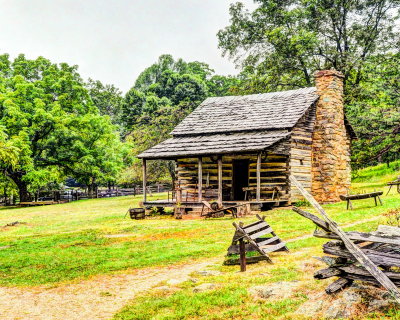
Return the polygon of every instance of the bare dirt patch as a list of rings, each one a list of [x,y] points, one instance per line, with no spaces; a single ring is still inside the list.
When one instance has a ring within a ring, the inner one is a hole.
[[[171,279],[187,280],[190,274],[196,271],[202,270],[209,265],[219,261],[214,259],[213,260],[199,261],[187,264],[178,264],[168,267],[143,269],[127,274],[118,274],[95,277],[78,283],[64,284],[56,287],[40,286],[28,288],[14,288],[0,287],[0,319],[9,320],[76,320],[89,319],[94,320],[109,319],[131,299],[138,293],[150,289],[159,283]]]

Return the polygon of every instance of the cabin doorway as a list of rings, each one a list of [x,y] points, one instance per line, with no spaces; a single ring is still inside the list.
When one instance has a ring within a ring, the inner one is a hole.
[[[249,177],[249,160],[233,160],[233,165],[232,188],[232,200],[245,200],[245,191],[243,191],[243,188],[248,187]]]

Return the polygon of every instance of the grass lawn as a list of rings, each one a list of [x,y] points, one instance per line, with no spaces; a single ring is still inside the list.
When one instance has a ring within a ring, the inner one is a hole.
[[[71,280],[86,278],[93,275],[149,266],[170,264],[181,261],[206,257],[219,256],[224,254],[233,234],[232,220],[228,218],[203,220],[176,220],[170,217],[141,220],[124,219],[124,215],[129,207],[137,206],[141,199],[139,196],[85,200],[64,204],[40,207],[0,209],[0,226],[17,221],[24,223],[9,227],[0,227],[0,285],[25,286],[54,283]],[[384,206],[373,207],[373,199],[355,201],[353,211],[345,211],[345,202],[325,206],[331,217],[341,224],[352,223],[379,215],[400,206],[400,196],[392,190],[391,195],[383,197]],[[312,233],[314,227],[310,222],[294,213],[289,209],[284,208],[265,212],[268,221],[281,238],[289,239]],[[376,184],[382,183],[378,181],[372,184],[361,182],[353,184],[355,189],[366,190],[376,188]],[[389,176],[384,176],[386,180],[394,179],[394,173]],[[164,195],[154,195],[155,200]],[[294,248],[300,244],[296,243],[290,244]],[[108,237],[111,235],[121,235],[117,237]],[[243,220],[253,220],[251,217]]]
[[[194,279],[185,282],[170,291],[153,290],[138,297],[113,318],[117,320],[164,319],[305,319],[307,310],[303,310],[300,306],[308,300],[316,300],[321,299],[319,295],[332,280],[319,281],[314,279],[312,275],[317,270],[327,266],[311,257],[323,255],[321,246],[327,240],[314,238],[298,239],[289,243],[290,253],[273,253],[274,266],[263,262],[248,266],[247,273],[238,273],[238,266],[227,266],[215,265],[214,269],[221,271],[221,275],[204,278],[194,276]],[[369,232],[376,229],[379,224],[386,223],[387,219],[383,214],[395,208],[400,208],[400,195],[393,191],[388,195],[383,197],[384,206],[373,207],[373,199],[354,201],[354,210],[349,211],[345,210],[345,203],[340,203],[324,206],[329,215],[335,220],[341,224],[361,222],[355,226],[345,229]],[[297,216],[287,209],[280,209],[265,213],[268,220],[280,236],[285,239],[293,238],[312,232],[313,226],[306,220]],[[360,170],[358,177],[352,185],[353,193],[372,191],[376,188],[382,190],[388,181],[394,180],[398,174],[395,170],[391,171],[378,165],[376,175],[372,175],[373,169]],[[273,301],[258,300],[251,296],[248,290],[251,286],[272,284],[281,281],[298,281],[299,285],[290,297]],[[400,319],[400,313],[394,309],[389,309],[386,314],[371,314],[361,313],[358,319]],[[205,282],[217,285],[215,289],[199,293],[194,293],[193,288]],[[300,313],[295,312],[300,307]],[[316,212],[310,208],[305,209]],[[371,220],[366,222],[362,220]]]
[[[83,200],[66,204],[41,207],[0,209],[0,286],[11,286],[58,285],[64,282],[77,281],[92,276],[114,272],[128,272],[133,269],[171,264],[205,258],[220,257],[222,261],[233,234],[232,218],[201,220],[176,220],[170,217],[160,217],[142,220],[123,219],[127,209],[139,205],[140,197],[121,197],[105,199]],[[173,292],[151,291],[140,296],[114,318],[119,319],[269,319],[284,318],[310,297],[313,292],[321,292],[326,285],[326,281],[316,281],[311,276],[319,265],[310,257],[322,255],[321,245],[324,239],[308,238],[291,242],[287,245],[292,252],[273,254],[274,266],[263,263],[251,265],[246,273],[238,273],[238,266],[224,267],[219,265],[214,267],[222,272],[222,276],[200,279],[196,283],[189,281],[182,284]],[[385,213],[400,206],[400,195],[393,190],[390,195],[383,197],[384,206],[374,207],[373,198],[354,202],[354,210],[348,211],[344,202],[324,206],[330,216],[341,225],[360,222],[376,217],[378,218],[353,226],[350,230],[367,231],[375,229],[377,225],[386,221]],[[292,239],[311,234],[314,229],[313,224],[285,207],[264,213],[277,234],[284,240]],[[293,297],[274,303],[257,302],[248,295],[247,288],[253,285],[298,280],[303,283]],[[360,172],[353,184],[353,191],[382,189],[386,182],[394,179],[399,173],[382,169],[379,178],[371,179],[371,169]],[[215,283],[217,288],[208,292],[193,294],[193,287],[206,281]],[[1,227],[16,220],[22,223],[15,226]],[[255,219],[250,217],[240,220],[251,221]],[[153,200],[165,196],[154,195]],[[392,313],[392,318],[398,317]],[[305,209],[313,212],[312,208]]]

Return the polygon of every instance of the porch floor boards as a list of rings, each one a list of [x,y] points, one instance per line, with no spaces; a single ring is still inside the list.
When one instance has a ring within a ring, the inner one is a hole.
[[[224,201],[221,203],[225,206],[229,206],[243,204],[260,204],[269,203],[273,204],[280,203],[286,203],[289,201],[284,199],[279,199],[281,200],[271,200],[249,201],[240,200],[234,201]],[[147,201],[142,204],[146,206],[172,207],[176,205],[176,200],[155,200],[151,201]],[[185,201],[181,202],[181,207],[202,207],[203,203],[202,202],[192,201]]]

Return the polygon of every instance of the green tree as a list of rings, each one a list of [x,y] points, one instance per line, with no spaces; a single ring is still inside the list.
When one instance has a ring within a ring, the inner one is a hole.
[[[70,66],[64,63],[57,65],[42,57],[32,60],[28,60],[22,55],[18,56],[14,61],[10,61],[8,55],[1,55],[0,60],[0,126],[2,134],[0,143],[8,143],[12,149],[10,161],[0,163],[0,171],[15,183],[19,190],[20,201],[30,201],[30,192],[54,180],[63,179],[67,173],[80,177],[84,174],[96,170],[97,175],[101,172],[108,171],[109,162],[117,159],[102,157],[96,158],[97,161],[87,161],[91,156],[95,158],[99,154],[105,153],[107,148],[114,148],[117,138],[111,139],[113,128],[108,117],[101,116],[98,109],[93,103],[84,84],[77,71],[77,66]],[[86,167],[83,171],[78,170],[80,163],[85,163]],[[105,138],[110,144],[101,143]]]
[[[158,110],[158,108],[168,105],[173,106],[178,106],[185,111],[186,114],[190,112],[209,95],[207,84],[207,80],[213,71],[207,64],[198,62],[192,62],[186,63],[182,59],[174,60],[171,55],[161,55],[158,62],[147,68],[139,75],[134,85],[126,94],[122,105],[124,123],[127,132],[130,132],[138,117],[142,119],[146,119],[143,114],[150,116]]]
[[[392,49],[396,49],[399,42],[399,35],[394,28],[400,3],[396,0],[290,0],[286,1],[276,0],[254,0],[260,5],[252,12],[246,10],[242,2],[230,6],[231,24],[218,32],[219,46],[223,52],[242,66],[243,74],[247,80],[244,87],[244,92],[260,92],[307,86],[311,86],[313,82],[313,74],[314,70],[334,68],[345,74],[345,83],[351,86],[359,83],[362,77],[363,66],[371,55],[388,52]]]
[[[105,84],[107,85],[102,84],[99,80],[94,80],[90,78],[86,84],[90,96],[92,100],[95,105],[100,111],[101,115],[105,115],[109,116],[114,124],[121,124],[122,107],[122,103],[123,99],[121,91],[113,85]]]
[[[201,62],[193,61],[195,62],[186,62],[181,59],[176,60],[171,56],[173,55],[165,54],[159,57],[157,62],[152,65],[144,70],[138,77],[135,82],[134,87],[136,90],[145,91],[152,85],[158,83],[162,81],[161,79],[166,71],[181,75],[195,75],[199,79],[204,81],[214,73],[214,70],[210,68],[208,64]]]
[[[377,57],[364,66],[363,72],[364,76],[361,80],[357,90],[358,99],[353,101],[346,107],[347,113],[352,120],[353,125],[358,134],[358,140],[354,142],[353,151],[354,166],[358,167],[373,164],[380,162],[389,162],[400,158],[400,53],[396,54],[389,54],[384,57]]]
[[[109,118],[97,115],[85,115],[71,124],[71,129],[67,134],[74,136],[73,142],[68,149],[64,149],[67,153],[64,156],[69,158],[72,164],[65,168],[65,172],[70,176],[74,177],[78,182],[87,186],[89,195],[93,195],[99,185],[113,184],[117,181],[118,176],[124,165],[123,160],[127,152],[125,145],[121,143],[119,137],[115,132],[115,127],[110,124]]]
[[[134,156],[155,145],[167,139],[173,127],[175,127],[187,113],[178,106],[164,105],[151,114],[143,113],[141,117],[137,118],[136,123],[133,128],[127,139],[131,147],[131,151]],[[175,181],[175,166],[173,161],[151,161],[149,163],[148,170],[149,180],[154,181],[164,180],[169,173],[172,183]],[[131,171],[135,173],[135,180],[140,182],[142,173],[140,169],[141,165],[141,161],[135,160],[132,165]]]

